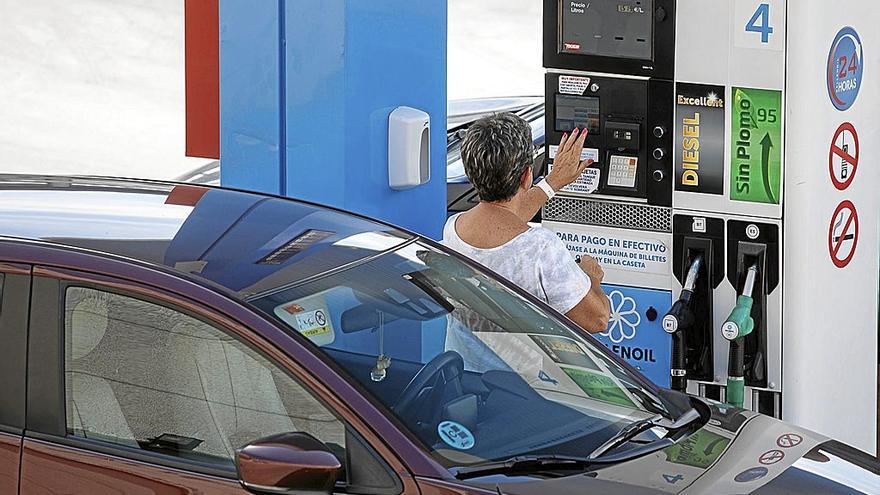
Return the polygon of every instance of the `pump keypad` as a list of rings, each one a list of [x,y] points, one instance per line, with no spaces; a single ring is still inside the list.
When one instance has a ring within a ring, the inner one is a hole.
[[[629,156],[612,155],[609,162],[608,169],[608,174],[607,185],[615,187],[625,187],[630,188],[635,187],[636,177],[638,166],[638,158]]]

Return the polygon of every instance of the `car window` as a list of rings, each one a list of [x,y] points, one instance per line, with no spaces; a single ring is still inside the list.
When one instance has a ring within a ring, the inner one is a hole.
[[[382,404],[419,438],[436,459],[449,467],[532,454],[584,455],[605,442],[624,425],[659,414],[673,419],[681,413],[644,379],[628,369],[596,341],[585,336],[481,270],[435,248],[417,242],[402,246],[351,268],[251,299],[252,304],[282,321],[290,331],[301,335],[346,371],[348,376]]]
[[[187,315],[160,305],[125,296],[83,287],[68,287],[64,298],[66,418],[68,434],[187,459],[233,467],[235,449],[257,439],[281,432],[306,432],[326,443],[343,459],[345,431],[343,423],[297,382],[262,356],[221,330]]]

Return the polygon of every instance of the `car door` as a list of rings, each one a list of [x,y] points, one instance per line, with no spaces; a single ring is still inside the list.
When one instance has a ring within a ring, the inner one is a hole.
[[[21,454],[22,435],[25,424],[25,372],[27,337],[27,325],[31,270],[27,265],[0,263],[0,493],[17,493],[19,483],[19,462]]]
[[[250,442],[280,432],[305,431],[330,447],[348,468],[345,480],[337,485],[337,493],[398,495],[404,485],[354,429],[282,366],[254,348],[240,332],[220,324],[206,308],[197,309],[190,300],[175,301],[176,296],[123,281],[36,268],[33,284],[27,406],[27,430],[22,449],[21,494],[166,493],[245,494],[237,478],[234,450]],[[374,477],[369,484],[358,482],[365,472]],[[385,486],[375,486],[376,472]]]

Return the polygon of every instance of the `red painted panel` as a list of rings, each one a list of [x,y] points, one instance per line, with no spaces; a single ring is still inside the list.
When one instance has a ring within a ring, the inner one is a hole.
[[[146,463],[41,441],[27,439],[24,443],[21,474],[21,493],[39,495],[82,495],[105,494],[158,495],[246,495],[247,493],[236,480],[214,477]]]
[[[21,451],[21,446],[22,438],[16,435],[11,435],[4,433],[0,433],[0,493],[10,494],[18,492],[19,462]]]
[[[186,156],[220,159],[219,86],[219,0],[185,0],[185,64],[186,86],[185,90],[186,104]]]
[[[202,197],[208,192],[209,188],[199,186],[183,185],[178,185],[173,188],[166,199],[165,204],[188,206],[195,207]]]

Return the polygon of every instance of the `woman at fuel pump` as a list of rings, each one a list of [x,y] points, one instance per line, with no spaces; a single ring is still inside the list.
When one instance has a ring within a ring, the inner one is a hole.
[[[605,273],[593,258],[584,255],[577,263],[553,232],[527,223],[558,190],[573,182],[593,162],[579,160],[588,131],[576,130],[562,138],[552,172],[534,187],[532,167],[534,150],[530,126],[519,117],[507,112],[480,119],[471,126],[463,142],[461,154],[466,174],[481,198],[481,202],[471,210],[449,218],[444,229],[444,244],[486,266],[541,299],[589,332],[597,333],[606,330],[609,318],[609,301],[600,287]]]

